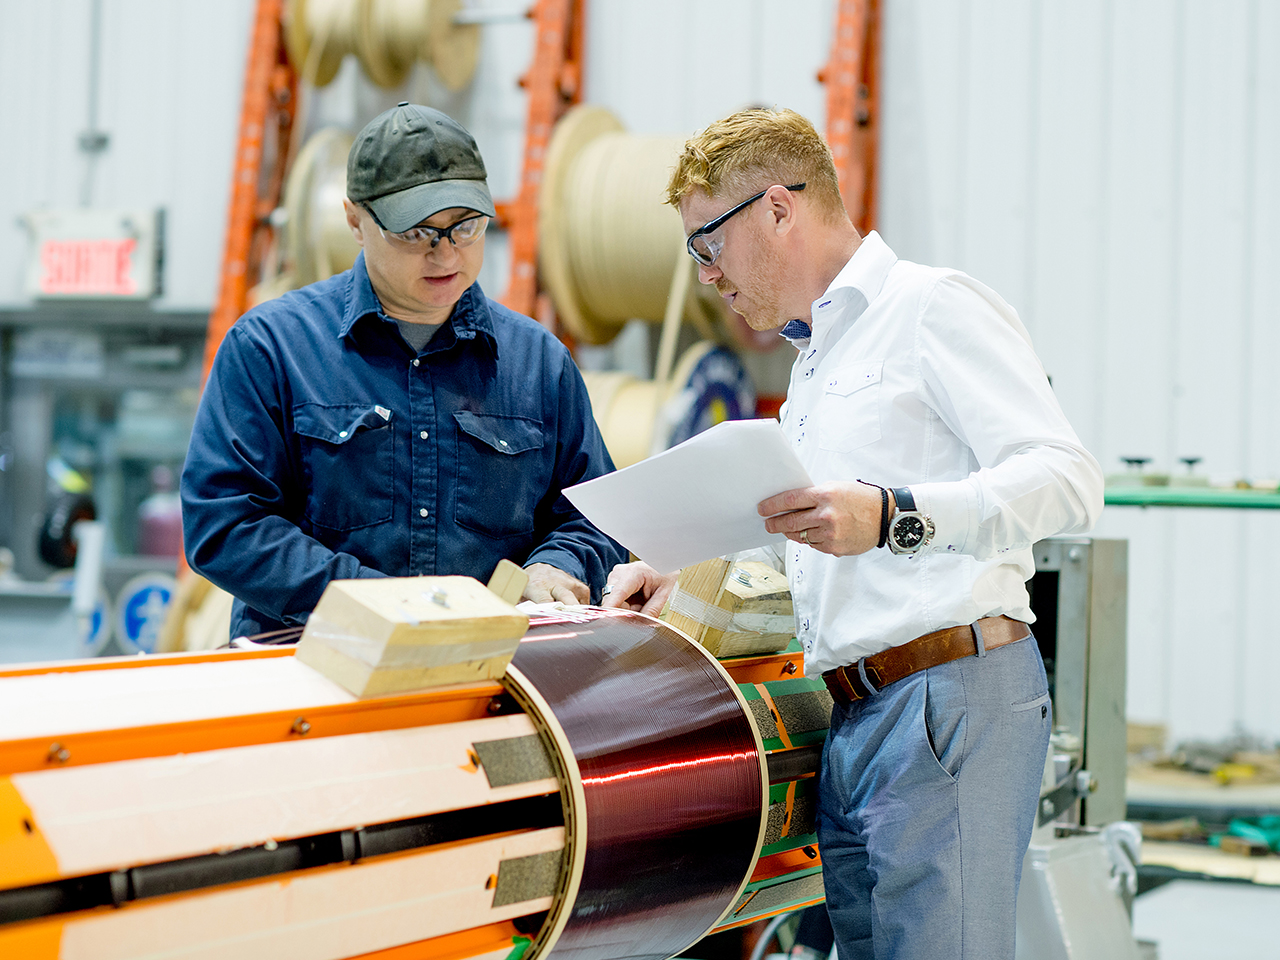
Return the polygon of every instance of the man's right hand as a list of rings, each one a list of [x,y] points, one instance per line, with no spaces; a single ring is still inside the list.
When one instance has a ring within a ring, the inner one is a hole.
[[[677,582],[678,574],[662,575],[643,561],[616,565],[607,577],[606,585],[610,590],[602,599],[602,606],[627,609],[655,616],[659,616],[667,599]]]

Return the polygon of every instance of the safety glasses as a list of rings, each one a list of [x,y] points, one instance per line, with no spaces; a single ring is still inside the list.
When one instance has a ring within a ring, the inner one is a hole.
[[[713,236],[728,220],[764,196],[770,187],[760,192],[741,202],[720,216],[710,221],[689,235],[685,244],[692,259],[705,266],[712,266],[722,252],[724,238]],[[804,190],[805,182],[786,186],[787,190],[797,192]]]
[[[387,231],[369,206],[365,205],[380,233],[388,243],[401,249],[418,252],[434,248],[443,240],[447,240],[457,247],[464,247],[473,244],[485,233],[490,218],[486,215],[480,214],[462,219],[447,227],[441,228],[420,225],[399,233]]]

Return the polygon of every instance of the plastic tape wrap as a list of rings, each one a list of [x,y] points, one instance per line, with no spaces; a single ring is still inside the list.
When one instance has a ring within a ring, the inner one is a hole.
[[[313,615],[309,620],[307,633],[335,652],[373,667],[385,667],[401,669],[424,668],[483,660],[511,654],[518,643],[518,638],[506,638],[465,643],[417,644],[391,644],[349,634]]]
[[[673,613],[684,616],[706,626],[728,633],[780,634],[794,632],[794,619],[791,615],[777,614],[732,613],[720,607],[702,600],[676,587],[669,598],[669,610]]]

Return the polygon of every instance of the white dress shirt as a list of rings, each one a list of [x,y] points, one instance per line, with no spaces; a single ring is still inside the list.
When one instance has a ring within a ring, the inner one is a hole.
[[[1047,536],[1088,531],[1103,507],[1101,469],[1067,422],[1017,313],[990,289],[959,271],[926,267],[898,259],[876,232],[871,232],[812,309],[812,337],[791,342],[799,349],[781,419],[782,427],[815,483],[862,479],[884,487],[909,486],[918,508],[937,529],[928,548],[914,556],[891,554],[887,546],[852,557],[835,557],[790,541],[782,547],[795,605],[797,628],[810,677],[936,630],[1002,614],[1028,623],[1034,620],[1024,582],[1035,572],[1031,544]]]

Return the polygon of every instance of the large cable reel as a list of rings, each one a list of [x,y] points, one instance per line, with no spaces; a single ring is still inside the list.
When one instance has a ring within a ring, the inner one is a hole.
[[[733,348],[759,350],[773,345],[777,336],[758,337],[737,315],[728,312],[713,288],[694,282],[696,268],[685,251],[683,226],[678,212],[664,202],[667,180],[684,141],[681,137],[637,136],[627,133],[620,120],[604,108],[589,105],[572,108],[558,123],[549,144],[539,204],[540,276],[567,331],[581,343],[608,344],[631,318],[663,324],[653,380],[642,380],[626,373],[584,373],[595,414],[615,465],[624,467],[676,444],[721,421],[755,416],[755,389]],[[703,336],[677,360],[674,354],[681,325],[687,321]]]
[[[471,82],[479,57],[480,25],[456,22],[462,0],[287,0],[284,17],[286,46],[295,69],[303,80],[320,88],[333,81],[346,54],[356,54],[367,77],[381,88],[394,89],[402,84],[416,60],[430,64],[445,87],[456,92]]]

